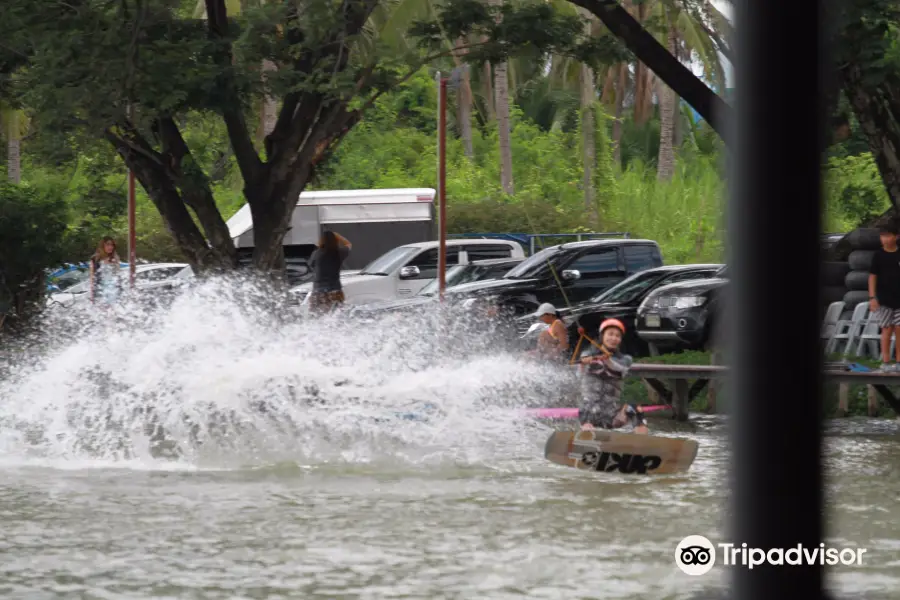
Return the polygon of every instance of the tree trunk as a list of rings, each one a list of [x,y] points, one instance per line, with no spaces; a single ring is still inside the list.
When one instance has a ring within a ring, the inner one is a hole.
[[[510,195],[514,194],[514,188],[512,168],[511,142],[510,109],[508,90],[507,62],[494,66],[495,79],[494,84],[495,90],[499,145],[501,162],[501,183],[504,193]]]
[[[473,138],[471,118],[473,98],[469,65],[455,56],[457,67],[461,72],[460,83],[457,96],[457,121],[459,125],[459,130],[460,136],[463,142],[465,155],[470,159],[474,159]],[[460,38],[457,43],[458,47],[466,46],[466,39]],[[460,54],[465,55],[468,50],[461,50]]]
[[[277,99],[267,95],[263,100],[260,118],[260,129],[258,133],[258,143],[260,147],[264,147],[264,139],[274,130],[278,114],[278,108]],[[265,73],[277,71],[277,67],[274,63],[268,60],[263,60],[262,65],[263,78],[267,77]]]
[[[583,176],[583,184],[585,211],[593,223],[597,223],[597,209],[595,201],[594,178],[594,169],[596,161],[595,140],[596,129],[594,108],[596,89],[593,70],[586,64],[581,64],[580,71],[580,91]],[[586,19],[586,31],[590,34],[591,25],[588,12]],[[580,10],[583,16],[586,11]]]
[[[14,133],[9,136],[7,145],[8,177],[9,181],[14,184],[19,184],[21,180],[21,163],[20,150],[21,142]]]
[[[632,51],[638,60],[642,62],[700,114],[728,145],[729,139],[723,128],[730,118],[730,107],[717,95],[687,68],[683,65],[624,9],[614,0],[570,0],[577,6],[587,9],[602,21],[604,25]]]
[[[660,142],[658,160],[658,181],[670,181],[674,173],[674,150],[673,146],[674,138],[674,122],[677,97],[672,89],[660,81],[660,110],[661,114],[660,133]],[[677,50],[677,34],[674,25],[670,23],[668,29],[668,50],[674,57]]]
[[[494,96],[493,79],[492,66],[489,62],[485,62],[483,66],[482,82],[483,92],[486,108],[488,122],[494,122],[496,119],[495,100]]]
[[[623,129],[624,108],[625,102],[627,82],[627,70],[623,64],[619,71],[619,79],[616,88],[614,120],[612,132],[614,151],[614,159],[618,167],[622,167],[621,146],[621,141]]]
[[[679,99],[676,96],[673,125],[673,146],[676,154],[682,145],[684,138],[684,117],[680,105]]]
[[[888,194],[895,208],[900,208],[900,97],[895,87],[888,82],[883,82],[876,84],[867,83],[865,76],[858,64],[850,63],[841,69],[840,74],[844,90],[851,105],[862,130],[865,134]]]
[[[191,266],[198,271],[220,268],[228,269],[233,267],[230,261],[219,252],[211,248],[193,220],[174,183],[162,164],[132,150],[130,146],[117,137],[107,133],[106,137],[119,153],[128,168],[132,170],[160,214],[167,229]]]

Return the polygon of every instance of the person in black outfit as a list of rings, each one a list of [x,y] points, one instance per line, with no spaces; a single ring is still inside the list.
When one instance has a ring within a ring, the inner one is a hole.
[[[896,346],[896,364],[890,365],[890,344],[892,335],[900,334],[900,249],[898,249],[898,228],[895,220],[887,220],[879,226],[882,248],[876,251],[871,264],[869,280],[869,290],[870,308],[875,314],[881,329],[882,370],[896,371],[900,365],[900,342]]]
[[[308,262],[314,273],[313,289],[310,298],[310,310],[316,314],[327,313],[343,303],[345,299],[342,288],[340,277],[340,271],[343,263],[348,256],[352,246],[347,239],[332,231],[325,231],[317,249],[313,253]]]

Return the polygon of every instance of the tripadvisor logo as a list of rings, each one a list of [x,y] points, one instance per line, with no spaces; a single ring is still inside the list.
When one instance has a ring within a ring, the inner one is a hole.
[[[675,560],[677,565],[684,573],[694,576],[704,575],[712,569],[716,561],[716,551],[714,546],[708,538],[698,535],[690,535],[683,539],[675,549]]]
[[[721,558],[721,563],[726,566],[742,566],[749,569],[766,564],[776,566],[823,565],[834,566],[839,564],[847,566],[863,564],[862,559],[867,550],[862,548],[850,547],[840,548],[828,547],[822,542],[818,547],[806,548],[801,544],[788,548],[772,548],[767,550],[750,547],[745,543],[738,545],[730,543],[721,543],[715,546],[706,536],[692,535],[681,540],[675,551],[675,563],[686,574],[696,576],[708,573],[717,562],[717,553]]]

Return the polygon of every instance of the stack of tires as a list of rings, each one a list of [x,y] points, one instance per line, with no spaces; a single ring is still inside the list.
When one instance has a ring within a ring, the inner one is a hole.
[[[823,301],[826,308],[832,303],[842,301],[846,302],[846,296],[850,293],[846,285],[846,280],[851,272],[851,268],[849,262],[824,262],[822,275],[823,285]]]
[[[862,302],[868,302],[868,285],[869,271],[875,251],[879,249],[881,245],[878,229],[856,229],[846,237],[851,249],[848,259],[849,272],[845,276],[845,286],[847,290],[843,299],[849,309]]]

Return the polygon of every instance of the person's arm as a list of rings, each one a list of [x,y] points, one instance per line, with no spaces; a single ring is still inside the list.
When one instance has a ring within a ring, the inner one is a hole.
[[[340,246],[345,246],[348,250],[352,248],[352,244],[344,237],[337,232],[333,232]]]
[[[870,297],[869,306],[871,311],[877,311],[880,306],[876,296],[877,282],[877,278],[879,270],[879,262],[878,257],[880,256],[876,253],[872,261],[868,283],[869,299]]]
[[[633,358],[629,355],[625,354],[618,358],[611,356],[605,361],[608,370],[620,377],[625,377],[633,364]]]
[[[569,348],[568,337],[568,332],[562,321],[556,321],[553,326],[554,332],[554,337],[557,342],[559,350],[566,350]]]

